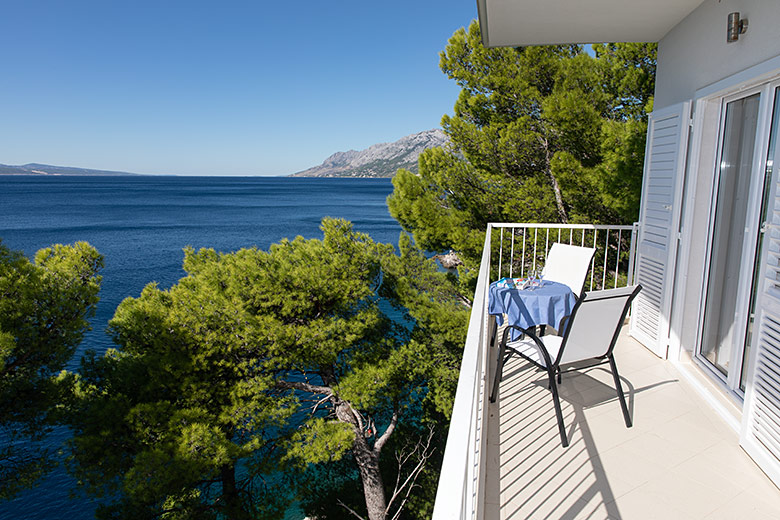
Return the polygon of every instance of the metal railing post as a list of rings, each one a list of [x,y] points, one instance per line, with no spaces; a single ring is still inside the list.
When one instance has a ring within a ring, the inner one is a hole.
[[[640,222],[635,222],[631,228],[631,237],[629,259],[628,277],[628,281],[627,285],[633,285],[633,281],[635,272],[635,266],[636,248],[638,235],[640,228]]]

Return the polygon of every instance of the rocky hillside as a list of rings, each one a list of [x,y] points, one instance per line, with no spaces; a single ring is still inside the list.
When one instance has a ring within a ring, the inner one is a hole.
[[[374,145],[362,151],[351,150],[346,152],[337,152],[326,159],[321,165],[293,174],[298,177],[393,177],[399,168],[405,168],[417,172],[417,158],[424,149],[443,146],[447,143],[447,137],[439,128],[407,136],[393,143],[383,143]]]

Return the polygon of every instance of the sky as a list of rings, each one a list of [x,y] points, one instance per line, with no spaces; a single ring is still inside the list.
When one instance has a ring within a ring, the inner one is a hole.
[[[460,89],[438,69],[439,55],[454,32],[476,18],[476,0],[317,1],[313,0],[249,1],[0,0],[0,164],[18,165],[32,163],[155,174],[202,175],[287,175],[319,164],[332,153],[394,141],[409,134],[440,127],[441,116],[452,111]]]

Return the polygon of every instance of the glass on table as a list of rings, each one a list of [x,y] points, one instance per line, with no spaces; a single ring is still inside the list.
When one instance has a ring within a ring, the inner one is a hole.
[[[529,272],[529,276],[528,278],[529,282],[528,289],[532,290],[536,289],[539,285],[538,274],[538,269],[534,268]]]

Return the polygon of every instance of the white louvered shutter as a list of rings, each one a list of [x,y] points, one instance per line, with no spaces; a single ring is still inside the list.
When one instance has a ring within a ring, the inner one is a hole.
[[[676,258],[682,189],[688,140],[690,103],[686,102],[653,112],[649,120],[643,179],[639,239],[637,249],[635,283],[641,284],[643,289],[635,299],[632,308],[630,334],[660,357],[666,358],[668,347],[670,310]]]
[[[755,311],[758,325],[758,336],[751,357],[745,396],[740,442],[746,451],[775,483],[780,487],[780,202],[778,182],[778,157],[775,157],[766,229],[761,257],[762,265],[759,286],[755,289],[761,291]]]

